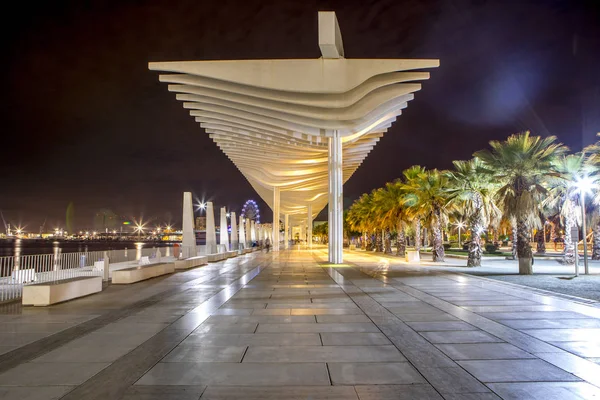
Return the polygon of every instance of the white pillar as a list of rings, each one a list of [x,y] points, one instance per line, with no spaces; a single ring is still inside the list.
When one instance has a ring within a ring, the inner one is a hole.
[[[256,225],[255,221],[251,221],[251,238],[252,242],[256,242],[257,240],[256,229]]]
[[[244,226],[244,220],[241,214],[239,217],[239,243],[244,246],[245,249],[246,247],[246,238]]]
[[[285,214],[284,217],[284,248],[287,249],[289,248],[289,214]]]
[[[274,187],[273,190],[274,195],[273,206],[273,223],[272,230],[273,236],[272,241],[273,247],[273,251],[279,251],[280,243],[279,227],[280,207],[280,191],[279,187]]]
[[[215,223],[214,210],[212,202],[207,202],[206,209],[206,254],[213,254],[217,252],[216,234]]]
[[[221,248],[225,247],[223,251],[229,251],[230,247],[229,246],[229,242],[228,227],[227,218],[226,213],[227,215],[226,209],[225,207],[221,207],[220,216],[220,242]]]
[[[309,249],[312,249],[312,229],[313,225],[312,212],[312,205],[308,203],[307,208],[307,244]]]
[[[334,130],[329,138],[328,158],[329,186],[329,216],[328,221],[329,251],[329,262],[335,264],[343,263],[343,185],[342,162],[342,139],[337,130]]]
[[[252,240],[251,227],[251,223],[250,219],[246,218],[245,223],[245,228],[246,242],[248,243],[248,247],[252,247]]]
[[[183,207],[182,226],[183,230],[182,247],[182,252],[185,259],[196,255],[196,239],[194,231],[194,216],[192,198],[192,192],[184,192],[183,197]]]
[[[239,250],[239,244],[237,227],[236,214],[235,212],[231,212],[231,248],[229,248],[233,251],[235,251]]]

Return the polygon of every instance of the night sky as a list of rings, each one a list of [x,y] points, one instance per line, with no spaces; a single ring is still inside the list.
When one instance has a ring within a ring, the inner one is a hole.
[[[147,70],[148,61],[274,58],[318,58],[317,10],[336,10],[347,58],[439,58],[441,63],[402,115],[344,187],[346,202],[399,176],[402,170],[417,163],[430,168],[449,168],[453,159],[466,159],[493,139],[503,139],[509,134],[528,129],[538,135],[555,135],[575,151],[593,142],[600,129],[600,1],[543,1],[419,0],[347,1],[226,1],[89,1],[23,2],[6,13],[2,28],[2,135],[0,207],[8,223],[26,225],[28,231],[37,231],[45,218],[48,227],[64,226],[67,204],[74,203],[76,229],[92,228],[95,214],[106,208],[126,217],[157,218],[156,222],[180,222],[182,191],[193,191],[196,196],[238,212],[246,199],[259,199],[249,184],[163,84],[158,82],[158,73]],[[271,211],[260,201],[263,220],[271,221]]]

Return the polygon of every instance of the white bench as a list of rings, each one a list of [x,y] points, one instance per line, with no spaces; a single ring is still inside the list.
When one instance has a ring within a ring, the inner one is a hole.
[[[208,264],[208,258],[205,256],[198,256],[189,258],[175,261],[175,270],[185,270],[203,265]]]
[[[129,284],[149,279],[163,275],[174,273],[175,269],[175,263],[159,263],[157,264],[146,265],[116,270],[112,271],[112,284]]]
[[[17,270],[12,272],[11,277],[14,282],[19,283],[24,283],[35,282],[37,279],[36,272],[35,274],[35,269],[20,269],[22,270]]]
[[[22,305],[46,306],[93,294],[102,291],[102,278],[98,276],[90,276],[88,277],[78,277],[60,280],[53,282],[39,283],[23,286]]]
[[[243,254],[247,254],[252,252],[252,248],[244,248],[243,250]]]
[[[420,256],[419,251],[413,250],[407,250],[405,254],[405,261],[408,262],[416,262],[416,263],[420,262]]]
[[[237,257],[238,253],[237,251],[228,251],[227,253],[226,251],[227,258],[230,258]]]
[[[148,256],[144,256],[139,259],[139,265],[148,265],[150,264],[150,260]]]
[[[227,257],[226,253],[216,253],[214,254],[210,254],[206,255],[208,262],[216,262],[221,261],[227,258]]]

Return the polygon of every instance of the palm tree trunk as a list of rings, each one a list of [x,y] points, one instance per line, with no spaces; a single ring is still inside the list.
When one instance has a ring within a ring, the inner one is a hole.
[[[526,275],[533,275],[532,262],[532,250],[530,245],[530,241],[528,236],[529,232],[526,222],[520,219],[517,223],[517,253],[519,264],[519,274]]]
[[[385,229],[384,238],[384,250],[385,254],[392,254],[391,239],[391,233],[388,227]]]
[[[593,241],[592,256],[592,260],[600,260],[600,223],[597,224],[593,226]]]
[[[511,223],[511,256],[507,256],[506,259],[512,260],[516,260],[517,258],[517,224],[515,220],[512,220]]]
[[[375,251],[378,252],[382,252],[383,250],[383,243],[382,232],[379,230],[377,230],[375,236]]]
[[[572,236],[571,231],[574,226],[575,222],[575,218],[573,206],[569,208],[565,214],[565,218],[564,237],[564,249],[561,263],[571,265],[575,263],[575,244]]]
[[[545,239],[545,224],[542,224],[542,228],[537,231],[536,238],[536,253],[539,254],[545,254],[546,252]]]
[[[421,247],[421,223],[420,219],[416,219],[415,222],[415,249],[417,252],[420,251]]]
[[[439,214],[439,210],[436,210],[434,219],[431,226],[432,236],[432,244],[433,262],[443,262],[444,260],[445,253],[443,245],[442,231],[441,222]]]
[[[406,239],[404,229],[404,225],[402,221],[398,221],[397,224],[397,246],[396,255],[398,256],[402,256],[402,258],[405,254],[406,248]]]
[[[482,249],[481,244],[481,234],[483,230],[483,220],[481,212],[482,202],[480,196],[474,200],[475,213],[470,217],[471,239],[468,249],[468,254],[467,267],[476,267],[481,266]]]

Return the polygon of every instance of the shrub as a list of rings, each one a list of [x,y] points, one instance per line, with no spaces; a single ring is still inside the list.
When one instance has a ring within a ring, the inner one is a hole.
[[[489,243],[485,245],[485,248],[486,252],[492,254],[497,252],[498,250],[498,246],[495,244]]]
[[[450,249],[451,248],[451,244],[449,243],[444,243],[443,246],[446,251]]]

